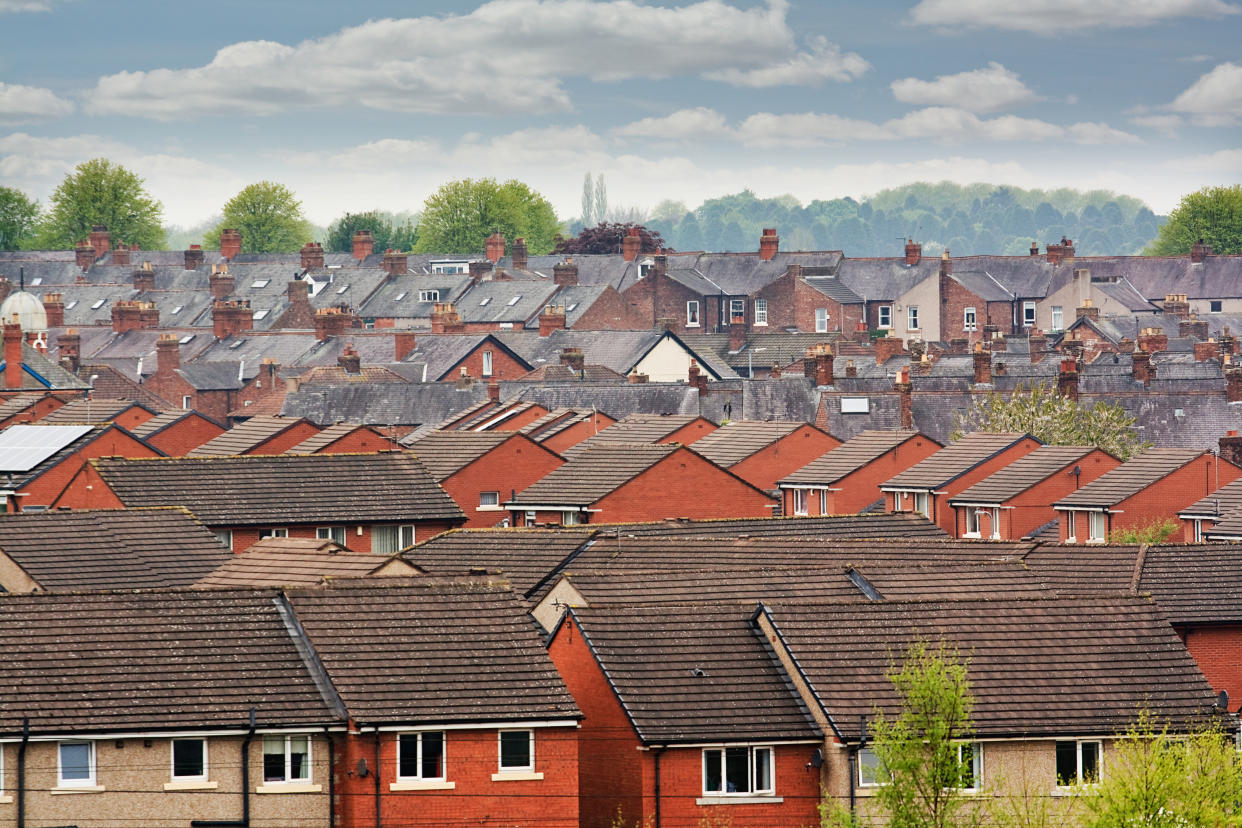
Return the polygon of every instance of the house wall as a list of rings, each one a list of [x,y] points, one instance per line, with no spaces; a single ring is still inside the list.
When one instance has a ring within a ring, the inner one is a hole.
[[[571,447],[593,436],[617,421],[613,418],[601,412],[596,412],[589,420],[585,420],[568,427],[542,441],[541,445],[559,454]]]
[[[202,416],[189,416],[152,435],[145,441],[171,456],[183,456],[199,446],[224,433],[225,429]]]
[[[588,310],[581,314],[569,328],[576,330],[644,330],[651,327],[650,317],[642,314],[633,306],[613,286],[608,286]]]
[[[317,426],[307,421],[296,423],[245,452],[248,455],[275,455],[282,454],[295,446],[319,433],[321,429]]]
[[[720,426],[701,416],[672,432],[657,442],[663,444],[678,443],[682,445],[689,445],[702,437],[715,431]]]
[[[688,382],[689,366],[693,355],[672,338],[663,338],[633,367],[635,372],[648,375],[650,382]]]
[[[840,440],[808,424],[801,426],[791,433],[729,468],[731,472],[764,491],[773,491],[777,489],[777,481],[823,455],[840,444]]]
[[[474,528],[494,526],[509,518],[509,511],[500,505],[511,499],[513,493],[529,487],[563,464],[564,459],[523,435],[514,434],[511,438],[457,472],[442,480],[440,484],[466,514],[467,518],[464,528]],[[480,509],[480,492],[493,491],[498,492],[498,506]]]
[[[158,456],[157,452],[147,446],[127,432],[117,428],[110,428],[91,439],[77,450],[23,486],[20,491],[26,495],[22,500],[22,509],[34,506],[50,506],[83,467],[89,459],[110,456],[137,458]]]
[[[919,339],[925,342],[941,340],[938,277],[934,275],[919,283],[900,296],[893,305],[893,327],[890,335],[900,337],[908,343],[913,339]],[[908,308],[911,304],[919,307],[919,329],[911,330],[908,325]]]
[[[36,422],[56,410],[65,405],[65,401],[51,394],[47,394],[36,401],[25,409],[0,423],[0,429],[16,424],[20,424]]]
[[[1178,630],[1188,650],[1214,691],[1226,690],[1230,700],[1230,709],[1237,710],[1242,696],[1242,626],[1234,625],[1207,626]]]
[[[515,380],[530,372],[530,367],[516,360],[507,352],[492,342],[483,342],[445,373],[441,381],[456,382],[461,376],[461,369],[465,367],[469,376],[475,379]],[[485,377],[483,373],[483,351],[492,352],[492,373]]]
[[[415,541],[420,543],[460,525],[445,521],[394,521],[389,524],[345,524],[345,546],[354,552],[367,553],[372,552],[372,530],[374,526],[398,524],[415,526]],[[324,522],[312,524],[273,524],[269,526],[247,526],[207,525],[211,531],[232,531],[234,553],[241,553],[258,542],[260,529],[283,528],[288,530],[288,536],[292,538],[316,538],[318,529],[322,527],[337,527],[343,524]]]
[[[825,308],[828,313],[828,331],[854,332],[863,316],[863,304],[842,305],[800,279],[796,279],[788,272],[755,293],[749,301],[748,318],[753,320],[754,310],[754,299],[766,299],[768,303],[768,327],[751,323],[750,328],[757,331],[778,330],[788,327],[795,327],[800,331],[811,333],[816,332],[815,321],[816,308]]]
[[[590,514],[590,523],[608,523],[649,521],[673,518],[703,519],[733,517],[771,517],[775,500],[689,451],[677,451],[654,465],[592,505],[598,511]]]
[[[316,452],[320,454],[361,453],[370,453],[389,450],[396,450],[400,448],[396,442],[383,435],[368,428],[357,429]]]
[[[679,335],[712,332],[719,315],[709,316],[708,299],[677,282],[653,271],[621,292],[621,296],[633,309],[638,318],[642,320],[639,329],[655,328],[657,319],[672,319],[671,329]],[[700,325],[693,327],[687,327],[687,301],[698,301],[700,305]],[[658,381],[652,376],[652,381]]]
[[[1207,453],[1162,479],[1155,481],[1142,491],[1113,507],[1121,513],[1110,515],[1110,530],[1147,525],[1161,519],[1171,519],[1178,523],[1177,513],[1241,476],[1242,468]]]
[[[988,322],[986,301],[949,276],[940,275],[939,331],[944,340],[964,338],[971,344],[982,341],[984,325]],[[966,331],[964,325],[964,312],[966,307],[973,307],[976,311],[976,323],[973,331]],[[1009,325],[1007,324],[1002,330],[1009,331]],[[920,317],[923,309],[920,305]]]
[[[940,450],[941,446],[929,438],[918,434],[832,485],[837,491],[829,491],[827,495],[827,508],[824,514],[855,514],[879,500],[884,499],[886,494],[878,488],[881,484]],[[818,489],[808,493],[808,515],[821,515]],[[786,489],[781,492],[785,515],[794,515],[792,490]]]

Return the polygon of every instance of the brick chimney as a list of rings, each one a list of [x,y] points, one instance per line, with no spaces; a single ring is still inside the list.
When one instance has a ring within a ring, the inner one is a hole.
[[[1196,341],[1193,345],[1193,351],[1195,362],[1218,361],[1221,355],[1219,345],[1213,338],[1206,341]]]
[[[166,333],[160,335],[157,341],[157,350],[156,375],[161,378],[169,378],[180,366],[180,346],[179,337],[175,334]]]
[[[155,328],[159,326],[159,317],[158,308],[154,303],[131,300],[118,300],[113,305],[111,311],[113,331],[122,335],[130,330]]]
[[[154,290],[156,286],[155,275],[152,265],[149,261],[145,261],[142,266],[134,270],[131,275],[133,287],[135,291],[149,291]]]
[[[773,259],[779,250],[779,237],[775,228],[764,228],[760,239],[759,248],[759,256],[760,260],[767,261]]]
[[[939,267],[939,272],[941,276],[946,276],[952,273],[952,262],[950,252],[946,247],[942,254]]]
[[[88,270],[93,264],[95,260],[95,252],[91,245],[85,241],[79,241],[75,248],[75,263],[77,267],[84,271]]]
[[[374,242],[371,230],[355,230],[352,236],[352,258],[358,261],[362,261],[372,255],[374,248]]]
[[[22,388],[23,370],[22,342],[23,342],[22,330],[15,314],[12,322],[3,322],[3,337],[5,366],[4,375],[6,389]]]
[[[468,266],[471,283],[476,285],[485,280],[487,276],[491,273],[493,266],[490,261],[471,261]]]
[[[1100,309],[1093,305],[1091,298],[1084,298],[1082,306],[1076,308],[1076,318],[1081,318],[1086,317],[1094,320],[1098,320],[1100,316]]]
[[[1208,321],[1204,319],[1200,319],[1192,313],[1189,318],[1179,321],[1178,332],[1178,337],[1189,337],[1201,341],[1209,339],[1209,330]]]
[[[554,331],[563,330],[566,326],[566,314],[564,306],[554,305],[548,305],[539,316],[539,337],[549,337]]]
[[[389,249],[384,254],[381,265],[382,269],[390,276],[400,276],[408,273],[408,254]]]
[[[568,258],[563,262],[555,264],[553,268],[554,283],[559,286],[566,287],[579,285],[578,274],[578,265],[574,263],[572,258]]]
[[[343,335],[352,328],[355,317],[344,308],[338,307],[319,308],[314,312],[313,324],[317,341],[322,342],[334,336],[339,336]]]
[[[1046,245],[1046,258],[1048,262],[1054,266],[1058,266],[1061,261],[1063,250],[1063,244],[1051,243]]]
[[[1213,251],[1212,247],[1206,244],[1203,238],[1199,238],[1192,246],[1190,255],[1192,264],[1202,264],[1206,257],[1212,255]]]
[[[1218,455],[1220,459],[1238,465],[1242,465],[1242,437],[1239,436],[1237,429],[1232,430],[1228,430],[1226,435],[1219,439],[1219,448]]]
[[[1075,258],[1075,246],[1073,240],[1062,237],[1062,243],[1061,262],[1067,264],[1072,264]]]
[[[1191,314],[1190,306],[1186,294],[1166,294],[1163,307],[1163,313],[1185,320],[1190,318]]]
[[[501,391],[499,382],[493,377],[486,387],[488,399],[492,404],[499,404],[501,400]]]
[[[63,327],[64,323],[64,319],[65,307],[62,294],[58,293],[48,293],[43,296],[43,305],[47,319],[47,327],[50,329]]]
[[[624,260],[628,262],[635,261],[641,250],[641,237],[637,228],[629,228],[626,235],[622,238],[622,255]]]
[[[347,375],[361,375],[361,361],[360,356],[352,343],[347,343],[338,359],[338,364]]]
[[[1237,352],[1237,339],[1231,334],[1229,326],[1225,326],[1218,340],[1220,351],[1223,354],[1235,355]]]
[[[899,424],[902,429],[913,429],[912,406],[912,385],[910,381],[909,367],[903,367],[898,371],[894,387],[899,397]]]
[[[639,373],[635,370],[627,376],[627,382],[630,384],[644,384],[649,382],[649,375]]]
[[[249,300],[216,300],[213,305],[212,317],[213,321],[213,334],[216,339],[224,339],[242,332],[253,330],[253,314]]]
[[[899,337],[886,336],[875,339],[873,343],[877,365],[883,365],[891,358],[903,352],[903,340]]]
[[[1150,364],[1151,356],[1149,352],[1139,350],[1132,353],[1132,375],[1134,380],[1141,383],[1145,386],[1149,386],[1155,372]]]
[[[703,372],[695,359],[691,358],[688,370],[688,384],[698,389],[701,396],[707,393],[708,375]]]
[[[1139,350],[1149,354],[1160,352],[1167,351],[1168,347],[1168,337],[1161,328],[1155,327],[1149,327],[1141,330],[1137,342]]]
[[[191,243],[190,248],[184,251],[184,270],[196,270],[203,265],[204,255],[201,245]]]
[[[728,350],[734,354],[742,350],[746,343],[747,335],[747,328],[745,317],[740,315],[730,317],[728,331],[729,335],[728,346]]]
[[[307,242],[301,250],[301,270],[322,269],[324,266],[324,255],[322,245],[316,242]]]
[[[417,334],[413,331],[396,331],[394,335],[394,351],[395,361],[400,362],[410,355],[415,350],[417,343]]]
[[[803,360],[804,376],[813,380],[816,387],[828,387],[834,385],[834,357],[831,345],[824,343],[808,347]]]
[[[1029,251],[1029,255],[1032,257],[1037,257],[1039,254],[1039,246],[1037,242],[1032,241]]]
[[[564,347],[560,353],[560,364],[564,365],[574,372],[579,372],[583,370],[585,365],[583,352],[577,347]]]
[[[857,366],[852,359],[847,361],[845,372],[845,376],[848,378],[856,378],[858,374]]]
[[[112,265],[130,266],[130,246],[122,242],[119,242],[113,252]]]
[[[94,256],[97,261],[108,253],[111,249],[110,233],[105,225],[93,225],[89,237],[89,243],[94,251]]]
[[[220,255],[227,260],[231,261],[241,253],[242,243],[242,237],[239,230],[231,228],[221,230],[220,245]]]
[[[780,365],[774,363],[769,370],[768,379],[780,379],[782,376],[782,369]]]
[[[512,267],[517,270],[526,270],[528,263],[528,256],[526,244],[524,237],[518,237],[514,239],[511,252],[512,260]]]
[[[1057,381],[1057,393],[1061,396],[1078,401],[1078,376],[1077,361],[1073,358],[1065,358],[1061,361]]]
[[[492,235],[487,238],[485,244],[486,258],[494,264],[504,257],[505,245],[505,238],[499,231],[495,231]]]
[[[60,365],[70,372],[76,374],[80,365],[81,338],[76,328],[67,328],[58,338],[57,342],[59,353]]]
[[[976,343],[974,347],[973,358],[973,380],[976,385],[983,384],[990,384],[992,380],[991,352],[983,348],[981,343]]]
[[[211,296],[216,300],[225,299],[234,292],[236,286],[235,278],[228,270],[227,264],[212,265],[212,272],[209,278]]]
[[[1226,381],[1226,393],[1227,401],[1231,403],[1242,402],[1242,365],[1236,366],[1230,365],[1226,365],[1224,372]]]
[[[1035,365],[1042,360],[1047,350],[1047,340],[1045,335],[1040,329],[1032,329],[1028,337],[1029,342],[1030,362]]]
[[[431,334],[451,334],[464,333],[465,327],[461,317],[457,311],[454,303],[448,302],[436,302],[430,317],[431,327]]]
[[[921,259],[922,248],[921,243],[915,243],[912,239],[908,239],[905,245],[905,265],[912,266],[918,265]]]

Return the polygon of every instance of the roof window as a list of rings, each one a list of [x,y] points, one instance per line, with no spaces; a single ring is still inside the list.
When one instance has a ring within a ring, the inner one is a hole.
[[[254,312],[253,317],[254,320],[260,320],[264,318],[268,315],[269,311],[268,309],[262,309]]]
[[[522,296],[521,294],[515,296],[508,301],[507,306],[513,306],[517,304],[517,302],[521,300]]]
[[[183,310],[183,306],[177,305],[171,312],[172,315],[177,315]]]
[[[270,279],[256,279],[251,286],[252,289],[259,289],[266,288],[270,283]]]
[[[407,292],[401,291],[393,300],[398,302],[403,300],[407,296]]]
[[[95,302],[91,305],[91,309],[96,310],[100,309],[104,304],[106,300],[104,298],[100,298]]]

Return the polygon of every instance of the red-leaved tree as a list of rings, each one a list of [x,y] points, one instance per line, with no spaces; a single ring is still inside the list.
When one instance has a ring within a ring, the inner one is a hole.
[[[652,254],[660,251],[673,252],[666,244],[658,231],[651,231],[641,225],[633,223],[602,222],[593,227],[585,228],[576,236],[568,238],[557,236],[555,240],[554,253],[561,254],[599,254],[622,253],[623,238],[628,235],[631,229],[636,229],[641,240],[640,254]]]

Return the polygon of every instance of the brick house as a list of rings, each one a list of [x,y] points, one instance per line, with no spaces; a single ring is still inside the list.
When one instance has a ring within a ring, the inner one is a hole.
[[[45,509],[50,507],[70,482],[93,457],[125,457],[146,458],[162,456],[161,451],[116,425],[54,425],[30,424],[11,426],[0,433],[0,472],[13,475],[12,489],[17,493],[16,500],[20,509]]]
[[[465,522],[463,513],[412,454],[405,452],[382,452],[374,454],[333,454],[183,458],[160,458],[156,460],[94,459],[81,469],[53,504],[58,508],[126,508],[138,506],[182,505],[219,535],[224,546],[240,552],[264,537],[328,538],[356,551],[390,553]]]
[[[567,462],[504,503],[511,516],[511,525],[603,523],[683,518],[698,519],[740,516],[751,517],[770,516],[777,503],[767,494],[687,448],[676,444],[605,443],[586,447],[579,446]]]
[[[317,587],[329,578],[417,577],[422,572],[396,555],[376,555],[370,552],[355,552],[329,539],[267,537],[247,549],[235,554],[223,551],[223,559],[216,568],[194,581],[193,586],[200,588],[244,587]],[[130,510],[116,510],[121,514]]]
[[[131,429],[132,433],[169,456],[184,456],[194,449],[223,434],[226,430],[224,426],[196,411],[176,410],[160,414]]]
[[[598,435],[578,445],[583,448],[598,443],[615,442],[689,445],[718,428],[717,424],[701,416],[680,414],[651,414],[635,413],[624,417],[598,432]]]
[[[751,331],[759,331],[766,328],[778,330],[793,328],[801,332],[814,333],[840,332],[851,335],[865,324],[864,313],[865,301],[843,283],[830,274],[821,272],[826,268],[805,268],[801,265],[791,264],[784,274],[755,293],[751,299]]]
[[[559,454],[609,427],[618,421],[603,412],[592,409],[583,409],[563,407],[553,410],[524,426],[519,430],[550,450]]]
[[[949,499],[1043,444],[1028,434],[975,432],[966,435],[922,461],[884,482],[880,487],[885,494],[885,504],[888,511],[913,511],[925,516],[952,535],[956,524],[956,513],[949,503]]]
[[[1095,447],[1045,445],[1011,463],[1000,470],[949,499],[949,503],[957,512],[955,536],[1016,540],[1030,535],[1057,518],[1052,503],[1121,465],[1122,461]]]
[[[397,450],[401,447],[394,441],[371,426],[360,425],[352,423],[341,423],[324,428],[286,451],[291,454],[322,454],[371,453],[381,451]]]
[[[113,423],[131,431],[156,416],[157,412],[140,403],[130,400],[93,397],[71,401],[40,418],[38,422],[45,425],[72,425]]]
[[[189,452],[187,456],[198,457],[249,455],[274,455],[283,453],[320,433],[321,429],[304,418],[259,415],[249,418]]]
[[[781,491],[783,515],[827,515],[857,513],[885,498],[879,485],[943,448],[940,444],[919,432],[904,430],[866,430],[851,438],[829,452],[782,478],[778,484]]]
[[[764,491],[775,491],[781,478],[841,445],[840,440],[808,423],[789,421],[731,421],[694,442],[695,452]]]
[[[1119,466],[1054,503],[1060,522],[1059,538],[1062,543],[1104,543],[1113,531],[1144,526],[1167,519],[1176,520],[1179,512],[1219,488],[1222,483],[1229,483],[1242,476],[1241,468],[1208,452],[1202,452],[1191,449],[1153,448]]]
[[[507,431],[434,431],[408,445],[431,475],[462,509],[468,518],[464,529],[508,524],[509,513],[502,504],[564,464],[563,458],[523,434]]]
[[[0,429],[16,424],[35,422],[64,405],[68,401],[52,393],[23,392],[5,397],[0,402]]]

